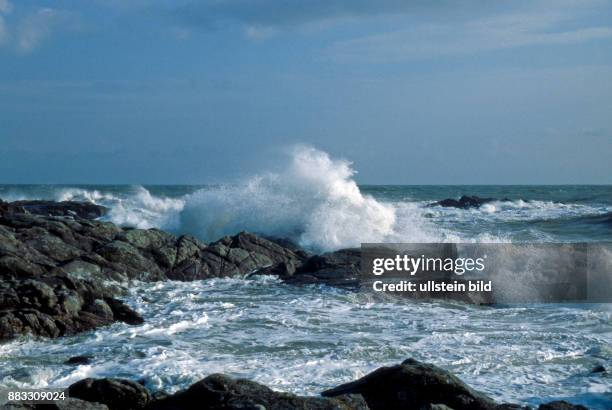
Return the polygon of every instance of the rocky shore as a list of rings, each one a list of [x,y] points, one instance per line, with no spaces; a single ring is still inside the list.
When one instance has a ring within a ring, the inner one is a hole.
[[[29,201],[8,203],[0,201],[0,343],[25,335],[59,337],[97,328],[118,321],[134,325],[143,323],[143,318],[120,300],[131,281],[195,280],[256,274],[272,274],[291,284],[319,283],[337,286],[355,286],[358,282],[360,257],[357,250],[347,249],[320,255],[312,255],[285,240],[266,238],[245,232],[207,244],[189,235],[177,236],[155,229],[144,230],[124,228],[96,219],[105,214],[106,208],[88,203]],[[135,381],[116,379],[86,379],[69,386],[69,400],[52,404],[8,403],[4,408],[108,409],[112,410],[145,409],[155,410],[176,409],[391,409],[484,410],[520,409],[524,407],[510,404],[501,404],[467,386],[454,375],[433,365],[409,359],[398,365],[381,368],[357,380],[323,392],[317,397],[304,397],[274,391],[253,381],[234,379],[226,375],[214,374],[175,394],[153,393]],[[538,407],[542,410],[585,409],[564,402],[554,402]],[[75,358],[76,363],[87,358]]]
[[[382,410],[394,409],[422,410],[518,410],[531,408],[513,404],[500,404],[484,394],[474,390],[450,373],[433,365],[409,359],[398,365],[380,368],[357,380],[323,392],[318,396],[307,397],[274,391],[263,385],[249,380],[235,379],[223,374],[213,374],[174,394],[160,392],[152,393],[145,387],[137,382],[121,379],[85,379],[72,384],[66,391],[68,399],[51,404],[9,403],[4,406],[5,410],[40,409],[141,410],[193,410],[197,409],[260,410]],[[538,410],[585,410],[585,407],[562,401],[555,401],[538,406]]]
[[[55,337],[72,334],[119,321],[134,324],[142,323],[143,319],[118,299],[132,280],[147,281],[179,280],[188,281],[212,278],[242,276],[250,274],[274,274],[291,283],[325,283],[333,285],[353,285],[357,283],[359,255],[354,249],[321,255],[311,255],[284,240],[267,239],[247,232],[206,244],[189,235],[177,236],[157,229],[146,230],[124,228],[95,219],[107,212],[103,207],[86,203],[68,202],[20,201],[11,203],[0,202],[0,329],[0,343],[25,334]]]

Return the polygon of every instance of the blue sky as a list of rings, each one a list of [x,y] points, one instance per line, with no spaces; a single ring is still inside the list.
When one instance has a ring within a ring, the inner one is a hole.
[[[612,1],[590,0],[503,1],[285,0],[126,0],[54,1],[0,0],[0,183],[207,183],[231,180],[272,167],[282,167],[287,147],[304,142],[354,162],[359,182],[409,184],[612,183]]]

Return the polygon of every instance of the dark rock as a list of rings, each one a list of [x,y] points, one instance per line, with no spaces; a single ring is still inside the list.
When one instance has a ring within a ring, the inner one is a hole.
[[[25,211],[32,214],[47,216],[77,216],[86,219],[95,219],[105,215],[109,211],[106,207],[86,202],[67,201],[61,202],[38,200],[24,200],[7,203],[8,207],[13,207],[16,211],[21,212]]]
[[[355,287],[359,285],[361,256],[360,249],[344,249],[337,251],[313,256],[309,258],[302,264],[296,268],[294,274],[285,275],[283,278],[286,282],[294,284],[307,284],[312,283],[325,284],[335,286],[340,286]]]
[[[112,311],[114,319],[131,325],[136,325],[144,323],[144,320],[141,315],[133,310],[128,306],[122,302],[116,299],[112,298],[106,298],[105,300],[108,305]]]
[[[278,275],[289,283],[321,283],[339,286],[356,285],[359,265],[359,250],[345,250],[313,257],[289,241],[276,238],[265,238],[246,232],[226,237],[208,245],[189,235],[178,237],[157,229],[142,229],[120,228],[111,223],[91,219],[102,215],[106,209],[92,204],[68,202],[34,201],[21,201],[17,203],[0,203],[0,340],[7,340],[26,334],[55,337],[92,329],[118,321],[133,324],[141,324],[143,318],[115,297],[123,294],[130,280],[156,281],[169,279],[182,280],[197,280],[216,277],[246,276],[253,273]]]
[[[64,364],[75,365],[89,364],[91,361],[91,357],[89,356],[74,356],[67,359],[64,363]]]
[[[151,399],[149,391],[143,386],[135,382],[129,380],[105,378],[106,379],[96,379],[88,378],[72,384],[68,389],[69,396],[90,402],[95,402],[105,404],[111,410],[126,410],[141,409],[145,407]]]
[[[177,280],[194,280],[218,277],[244,276],[261,269],[280,263],[292,264],[299,267],[304,259],[303,253],[297,253],[274,242],[247,232],[242,232],[234,236],[226,237],[203,248],[197,253],[196,257],[184,258],[171,272],[167,273],[169,278]]]
[[[451,373],[430,364],[422,363],[409,358],[400,365],[380,368],[358,380],[334,388],[321,393],[326,397],[332,397],[345,394],[361,394],[365,399],[370,409],[374,410],[396,408],[418,409],[433,405],[444,405],[455,410],[494,410],[497,405],[492,399],[483,394],[472,389]]]
[[[496,200],[495,198],[481,198],[477,196],[461,196],[459,200],[449,198],[430,204],[430,206],[434,206],[451,207],[464,209],[473,208],[477,208],[486,203],[492,202]]]
[[[7,410],[108,410],[107,406],[103,404],[85,401],[80,399],[67,397],[63,400],[59,400],[54,402],[48,403],[13,402],[8,403],[3,406],[0,406],[0,409]]]
[[[240,379],[234,379],[221,374],[214,374],[194,384],[187,389],[170,396],[153,401],[146,409],[151,410],[190,409],[262,409],[271,410],[310,409],[314,410],[335,409],[340,410],[345,409],[359,410],[368,408],[362,397],[358,396],[344,396],[332,399],[319,397],[302,397],[287,393],[276,392],[256,382]]]
[[[74,281],[69,278],[58,276],[49,276],[36,279],[7,279],[0,282],[0,342],[26,334],[54,337],[71,334],[109,324],[116,320],[132,324],[142,323],[142,318],[125,304],[105,294],[104,290],[87,281]]]
[[[600,365],[596,365],[591,371],[591,373],[595,374],[600,373],[607,373],[607,371],[605,367],[603,365],[599,364]]]
[[[581,405],[575,405],[565,401],[554,401],[546,404],[541,404],[538,408],[538,410],[588,410],[587,408]]]

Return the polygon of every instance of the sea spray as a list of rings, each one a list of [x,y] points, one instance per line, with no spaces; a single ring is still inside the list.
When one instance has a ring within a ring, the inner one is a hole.
[[[328,250],[358,245],[364,241],[382,241],[393,233],[396,222],[395,208],[390,204],[382,203],[370,196],[362,194],[353,178],[354,172],[349,161],[332,159],[328,154],[310,147],[294,148],[292,158],[283,173],[267,173],[253,177],[242,183],[222,186],[214,189],[203,189],[187,197],[185,206],[180,216],[181,229],[191,232],[207,240],[211,240],[243,230],[292,238],[301,245],[316,250]]]

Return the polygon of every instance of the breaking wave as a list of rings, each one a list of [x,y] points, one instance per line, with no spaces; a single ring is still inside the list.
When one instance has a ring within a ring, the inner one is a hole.
[[[245,230],[267,235],[285,237],[313,251],[325,251],[354,246],[364,242],[486,242],[549,241],[609,239],[610,214],[612,208],[608,199],[586,202],[577,200],[570,193],[558,201],[546,200],[550,193],[558,194],[559,188],[545,188],[539,198],[491,201],[478,208],[462,209],[429,206],[433,201],[458,192],[453,187],[446,190],[434,187],[391,187],[379,186],[360,189],[354,178],[355,172],[349,161],[332,158],[326,153],[311,147],[299,146],[294,149],[280,172],[267,172],[229,184],[201,187],[153,186],[148,189],[141,186],[93,186],[67,187],[43,185],[35,186],[0,186],[0,197],[6,200],[29,199],[42,199],[86,201],[106,206],[110,211],[104,218],[120,225],[141,228],[159,228],[179,234],[190,233],[208,242]],[[528,187],[513,191],[515,198],[533,190]],[[507,188],[501,188],[492,195],[506,196]],[[418,194],[428,189],[425,196]]]
[[[294,150],[290,162],[283,173],[270,173],[259,175],[239,184],[222,186],[214,189],[204,189],[187,196],[180,217],[181,228],[209,240],[244,230],[291,238],[301,245],[315,250],[329,250],[344,247],[357,246],[362,242],[380,242],[397,238],[423,240],[426,236],[416,225],[423,222],[411,210],[409,206],[400,211],[397,206],[379,201],[371,196],[362,194],[353,177],[355,173],[349,161],[333,159],[326,153],[310,147],[299,147]]]

